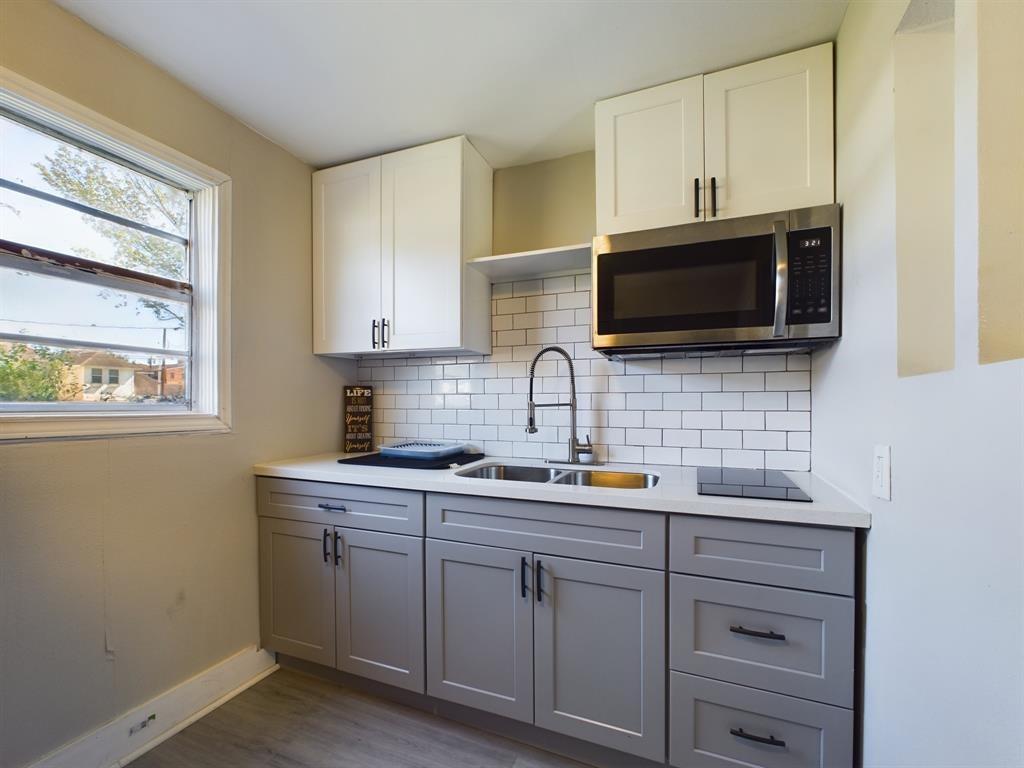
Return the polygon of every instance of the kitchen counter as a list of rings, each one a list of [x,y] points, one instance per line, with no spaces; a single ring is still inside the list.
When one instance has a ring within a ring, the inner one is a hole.
[[[581,467],[626,472],[646,472],[660,476],[658,484],[650,489],[615,489],[461,477],[455,473],[485,464],[502,463],[524,466],[550,466],[580,468],[565,464],[552,465],[536,459],[515,459],[490,456],[454,470],[401,469],[338,464],[337,459],[361,454],[331,453],[254,465],[255,474],[261,476],[430,492],[471,495],[695,515],[700,515],[851,528],[870,528],[870,514],[829,483],[809,472],[785,472],[788,476],[813,498],[811,503],[697,495],[697,469],[690,467],[627,464],[585,465]]]

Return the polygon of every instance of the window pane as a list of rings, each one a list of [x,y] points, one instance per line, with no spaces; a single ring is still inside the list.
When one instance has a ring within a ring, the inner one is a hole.
[[[0,238],[31,246],[123,267],[180,281],[188,281],[187,249],[179,243],[116,224],[11,190],[0,188]]]
[[[39,190],[184,237],[189,237],[189,194],[92,153],[0,116],[0,177]]]
[[[48,347],[0,341],[0,407],[12,407],[17,404],[32,403],[34,407],[51,402],[55,410],[81,409],[85,410],[129,407],[182,410],[188,406],[189,371],[187,359],[181,357],[150,355],[69,347]],[[95,372],[102,374],[97,383]]]
[[[130,291],[112,289],[81,282],[0,267],[0,336],[30,336],[114,345],[155,348],[163,350],[187,350],[189,346],[189,307],[186,302],[154,297]]]

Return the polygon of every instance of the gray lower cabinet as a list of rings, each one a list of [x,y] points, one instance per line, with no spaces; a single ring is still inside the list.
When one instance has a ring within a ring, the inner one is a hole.
[[[739,765],[751,768],[851,768],[853,748],[853,714],[851,710],[671,671],[670,746],[670,764],[678,768],[734,768]]]
[[[674,574],[670,578],[670,667],[678,670],[845,707],[853,707],[854,659],[854,602],[852,598],[713,579]]]
[[[564,558],[536,555],[534,561],[539,592],[534,610],[535,721],[538,726],[659,762],[665,758],[665,576],[664,572]]]
[[[259,522],[260,554],[260,625],[263,645],[272,650],[333,667],[336,653],[334,617],[335,569],[330,550],[330,540],[334,530],[332,526],[262,517]]]
[[[415,537],[336,527],[333,553],[337,566],[335,623],[337,642],[337,669],[420,693],[424,691],[423,539]]]
[[[427,691],[429,695],[525,722],[533,721],[533,651],[532,554],[499,548],[428,539],[426,543]]]

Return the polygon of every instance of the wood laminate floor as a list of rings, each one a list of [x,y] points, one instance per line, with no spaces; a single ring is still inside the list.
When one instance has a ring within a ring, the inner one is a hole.
[[[582,764],[494,735],[291,670],[282,668],[131,763],[132,768],[431,768],[585,768]]]

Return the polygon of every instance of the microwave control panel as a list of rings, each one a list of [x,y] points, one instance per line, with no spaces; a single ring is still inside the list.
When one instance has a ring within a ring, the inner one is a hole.
[[[788,255],[789,287],[787,307],[787,324],[825,323],[831,321],[832,269],[832,227],[823,228],[801,230],[788,233]]]

